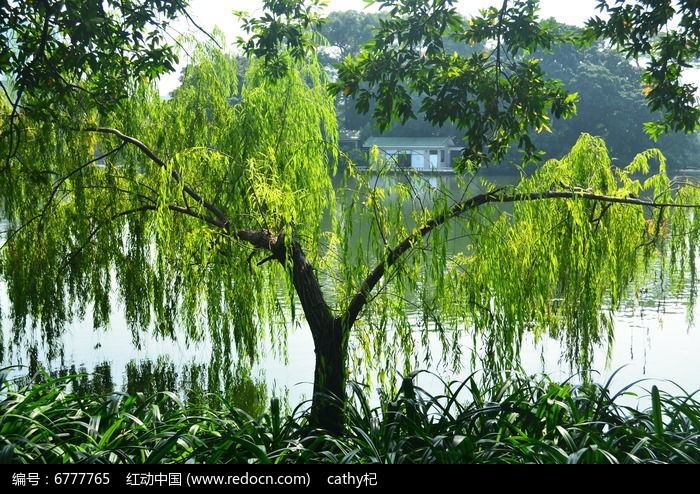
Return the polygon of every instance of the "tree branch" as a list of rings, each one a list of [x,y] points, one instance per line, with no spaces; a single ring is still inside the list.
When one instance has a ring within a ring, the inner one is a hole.
[[[146,145],[137,139],[126,135],[116,129],[100,127],[89,127],[82,129],[83,131],[113,134],[123,141],[132,144],[138,148],[150,159],[155,163],[163,168],[167,168],[166,163],[162,160]],[[193,200],[202,205],[216,217],[224,228],[228,228],[230,224],[230,220],[219,208],[203,199],[196,191],[186,184],[182,178],[176,170],[171,170],[171,176],[176,182],[183,185],[183,189]]]
[[[199,25],[191,16],[186,10],[181,11],[193,25],[213,42],[219,50],[223,50],[223,48],[215,38],[208,32]]]
[[[634,205],[656,208],[668,207],[689,208],[700,208],[700,204],[685,204],[661,203],[634,198],[609,196],[582,191],[544,191],[524,194],[507,194],[492,192],[477,195],[456,204],[443,213],[432,219],[408,236],[394,248],[388,250],[386,258],[377,265],[365,278],[342,316],[345,327],[351,327],[368,301],[370,294],[383,277],[387,269],[397,263],[403,254],[410,250],[416,242],[436,228],[467,211],[489,203],[505,203],[563,198],[583,198],[602,202],[610,204],[614,203]]]
[[[259,249],[269,250],[273,255],[269,257],[276,259],[284,266],[288,259],[291,263],[291,272],[293,285],[301,303],[306,318],[315,341],[317,343],[324,337],[323,333],[333,331],[335,327],[332,312],[326,301],[315,271],[312,265],[308,260],[299,242],[295,238],[290,245],[285,245],[284,234],[276,235],[267,230],[259,230],[239,229],[236,236]],[[262,263],[270,258],[266,258]]]
[[[99,231],[101,229],[113,221],[119,218],[136,212],[153,211],[158,209],[156,205],[149,204],[116,213],[103,222],[94,227],[87,239],[75,250],[70,253],[64,263],[64,267],[67,264],[85,249]],[[222,226],[217,220],[177,205],[169,205],[168,208],[173,211],[197,218],[215,226]]]
[[[263,249],[272,252],[274,252],[276,246],[279,240],[278,236],[267,230],[238,229],[236,233],[239,239],[249,243],[253,246],[259,249]]]
[[[126,143],[122,143],[120,146],[85,163],[84,163],[56,181],[49,196],[49,197],[41,211],[25,222],[10,234],[0,248],[1,251],[12,239],[18,233],[31,225],[34,221],[43,217],[46,213],[49,207],[53,201],[60,187],[65,181],[91,164],[107,157],[123,148]]]
[[[76,249],[70,252],[58,271],[59,273],[77,256],[84,250],[87,245],[91,243],[93,239],[101,229],[116,219],[133,213],[154,210],[158,208],[153,205],[145,205],[120,212],[113,215],[105,221],[95,226],[90,234],[84,242]]]
[[[177,212],[199,219],[208,223],[213,226],[219,227],[225,229],[225,225],[216,219],[206,215],[194,211],[189,208],[175,205],[169,205],[168,208],[173,211]]]

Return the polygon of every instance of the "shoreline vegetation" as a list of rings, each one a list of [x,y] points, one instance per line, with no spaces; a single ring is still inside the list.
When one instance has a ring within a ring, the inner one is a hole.
[[[345,410],[347,426],[337,435],[309,427],[309,403],[303,403],[288,414],[275,398],[265,412],[254,416],[221,400],[218,406],[185,403],[172,392],[100,395],[71,393],[70,384],[83,375],[54,378],[42,376],[27,385],[8,379],[9,368],[0,375],[0,464],[120,463],[124,464],[243,463],[276,464],[401,463],[446,464],[483,463],[697,463],[700,459],[700,403],[695,394],[680,389],[672,395],[650,384],[649,380],[636,381],[613,393],[611,387],[615,374],[604,384],[555,383],[546,376],[528,376],[514,371],[491,376],[474,374],[463,382],[446,383],[443,395],[431,395],[413,384],[419,371],[405,377],[397,394],[381,393],[381,405],[372,408],[366,388],[351,382],[351,398]],[[639,398],[635,407],[620,404],[622,396]]]

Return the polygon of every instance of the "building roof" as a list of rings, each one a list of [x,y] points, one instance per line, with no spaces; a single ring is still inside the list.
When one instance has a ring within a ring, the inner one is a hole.
[[[369,137],[362,146],[368,148],[375,146],[382,148],[400,148],[423,147],[437,148],[444,147],[453,147],[454,143],[451,137]]]

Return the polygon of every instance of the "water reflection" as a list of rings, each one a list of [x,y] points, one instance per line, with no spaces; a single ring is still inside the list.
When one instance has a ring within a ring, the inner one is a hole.
[[[268,389],[263,372],[254,375],[249,366],[228,362],[226,366],[221,362],[184,364],[175,362],[167,356],[160,356],[154,360],[148,359],[129,361],[121,372],[121,379],[114,377],[119,370],[114,369],[112,363],[106,361],[96,364],[90,370],[83,365],[78,366],[72,364],[54,369],[46,368],[35,346],[28,353],[28,366],[15,369],[15,373],[20,384],[32,382],[40,383],[50,379],[71,377],[69,390],[79,395],[108,395],[116,391],[124,392],[130,395],[141,393],[148,395],[163,392],[171,392],[177,394],[185,402],[196,405],[202,405],[215,409],[223,406],[239,408],[252,415],[261,414],[268,404]]]

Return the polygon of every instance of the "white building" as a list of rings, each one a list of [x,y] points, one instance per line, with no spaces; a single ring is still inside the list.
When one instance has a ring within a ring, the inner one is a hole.
[[[451,137],[369,137],[362,146],[369,149],[375,146],[380,150],[380,158],[388,160],[399,166],[408,167],[422,171],[452,171],[453,160],[461,152],[461,148],[455,146]]]

